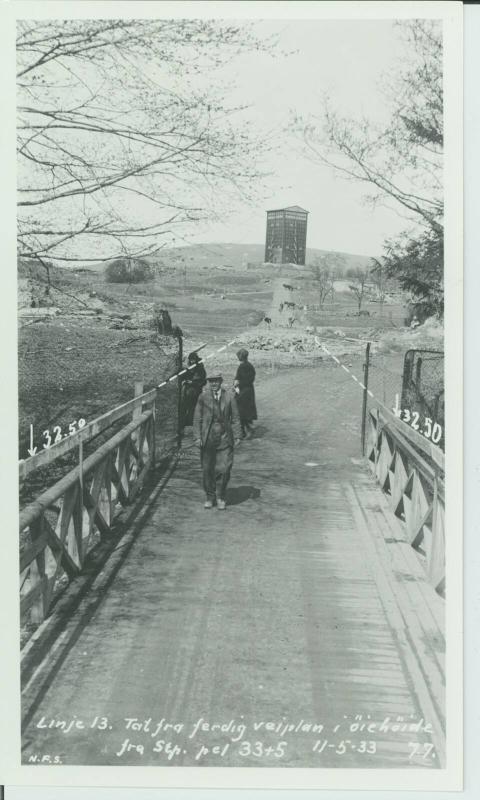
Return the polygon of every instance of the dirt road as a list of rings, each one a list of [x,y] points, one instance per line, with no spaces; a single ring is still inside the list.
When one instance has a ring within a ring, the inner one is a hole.
[[[188,448],[164,491],[154,497],[144,525],[131,548],[126,548],[120,568],[107,590],[99,588],[70,624],[71,634],[59,643],[59,666],[49,673],[49,665],[40,670],[25,691],[24,762],[37,763],[44,754],[65,764],[126,765],[308,767],[438,767],[429,726],[433,723],[399,640],[399,616],[392,593],[381,579],[384,557],[373,532],[390,525],[378,491],[359,456],[359,413],[362,394],[343,370],[324,365],[317,369],[287,370],[258,380],[259,422],[254,440],[240,444],[236,455],[226,512],[204,510],[197,451]],[[419,729],[391,731],[397,716]],[[412,759],[412,742],[419,747]]]

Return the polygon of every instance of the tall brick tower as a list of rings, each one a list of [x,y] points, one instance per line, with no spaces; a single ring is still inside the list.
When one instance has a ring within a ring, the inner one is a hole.
[[[293,206],[286,208],[267,211],[266,241],[265,248],[265,262],[278,263],[282,264],[289,263],[301,265],[305,265],[306,251],[307,220],[309,212],[298,206]]]

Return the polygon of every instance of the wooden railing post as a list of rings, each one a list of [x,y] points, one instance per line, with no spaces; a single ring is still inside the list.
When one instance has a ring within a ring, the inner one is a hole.
[[[144,392],[144,386],[143,381],[137,380],[134,383],[134,398],[138,398],[142,396]],[[132,413],[132,421],[135,421],[141,415],[142,411],[142,401],[138,400],[134,405]],[[132,440],[137,443],[138,440],[138,433],[135,431],[132,435]]]
[[[152,404],[152,416],[149,424],[151,433],[149,445],[150,449],[150,456],[152,469],[155,469],[156,463],[156,398]]]
[[[183,394],[182,390],[183,386],[183,376],[179,376],[177,380],[177,445],[180,449],[181,445],[183,432],[182,420],[183,414]],[[183,337],[179,334],[178,338],[177,371],[180,372],[183,368]]]
[[[127,496],[129,495],[129,485],[131,477],[135,480],[138,474],[139,469],[136,462],[133,467],[133,475],[130,475],[130,458],[128,444],[125,443],[126,450],[125,461],[125,478],[126,482],[125,489]],[[141,431],[137,429],[133,431],[130,438],[133,443],[138,447],[139,453],[138,457],[141,459],[141,444],[142,438]],[[136,421],[142,414],[142,400],[140,399],[134,405],[132,413],[132,421]],[[134,398],[139,398],[144,394],[144,386],[143,381],[137,380],[134,383]]]
[[[151,407],[142,412],[145,396],[137,395],[139,412],[135,408],[135,418],[86,458],[80,448],[78,465],[21,511],[18,525],[24,541],[20,554],[21,598],[21,618],[28,614],[32,622],[40,623],[49,611],[60,581],[73,579],[81,572],[86,556],[99,537],[110,536],[118,504],[124,507],[130,502],[142,485],[143,477],[151,467],[151,453],[146,438],[151,428],[153,412]],[[149,405],[153,403],[155,395],[147,393]],[[137,435],[138,445],[132,444],[132,433]],[[134,406],[129,404],[126,414],[130,414]],[[85,480],[79,480],[80,473]],[[149,452],[143,453],[144,446]]]
[[[373,451],[368,449],[370,467],[383,491],[387,493],[392,511],[405,524],[406,540],[420,555],[430,582],[441,596],[445,596],[445,556],[444,477],[445,471],[443,454],[438,447],[395,417],[387,408],[377,409],[370,413],[371,418],[377,420],[373,434],[377,441],[372,443]]]
[[[365,362],[363,366],[363,379],[364,387],[363,394],[362,415],[361,438],[361,443],[362,455],[365,456],[365,441],[366,425],[367,403],[367,396],[369,373],[370,349],[370,342],[368,342],[366,346],[365,358]]]
[[[42,550],[32,561],[30,568],[30,582],[33,589],[37,590],[35,599],[30,608],[30,618],[33,623],[41,623],[44,619],[46,614],[45,599],[47,586],[46,585],[47,579],[45,569],[45,550]],[[43,516],[40,516],[30,527],[30,537],[33,545],[42,536],[43,528]]]
[[[134,398],[140,397],[144,392],[144,385],[143,381],[137,380],[134,383]],[[138,401],[134,406],[132,414],[132,420],[136,420],[141,415],[142,411],[142,401]]]

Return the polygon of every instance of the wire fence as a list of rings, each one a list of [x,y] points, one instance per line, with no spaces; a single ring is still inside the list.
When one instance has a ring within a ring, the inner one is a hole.
[[[402,353],[370,353],[369,363],[368,386],[374,396],[392,411],[395,407],[397,395],[399,398],[402,392],[403,366],[404,357]],[[369,397],[369,405],[375,404],[375,400]]]
[[[431,419],[433,423],[444,427],[445,417],[444,392],[444,355],[442,351],[412,349],[406,352],[405,359],[401,401],[401,407],[410,409],[412,413],[416,412],[423,416]]]
[[[444,389],[444,354],[440,351],[421,349],[411,349],[402,353],[370,353],[364,362],[368,364],[368,389],[366,410],[375,407],[378,401],[395,413],[397,417],[444,450],[445,434]]]

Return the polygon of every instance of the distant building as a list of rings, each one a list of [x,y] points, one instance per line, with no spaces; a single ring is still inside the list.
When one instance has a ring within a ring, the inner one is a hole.
[[[265,262],[285,264],[289,263],[301,265],[305,265],[306,251],[307,220],[309,212],[298,206],[293,206],[286,208],[267,211],[266,243],[265,248]]]

